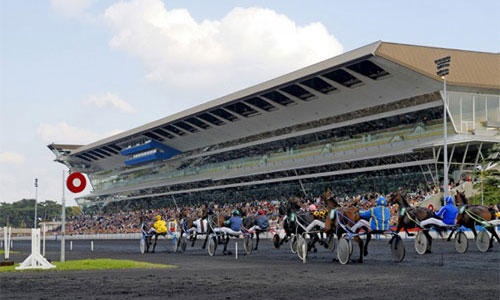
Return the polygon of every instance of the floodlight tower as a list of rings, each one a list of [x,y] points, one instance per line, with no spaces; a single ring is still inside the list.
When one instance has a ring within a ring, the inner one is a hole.
[[[443,135],[444,139],[443,146],[443,169],[444,175],[443,182],[444,198],[449,195],[448,174],[448,166],[447,143],[447,105],[446,82],[446,77],[449,73],[449,69],[451,61],[450,55],[445,57],[441,58],[434,61],[437,67],[437,75],[443,79],[444,89],[444,99],[443,126],[444,130]]]

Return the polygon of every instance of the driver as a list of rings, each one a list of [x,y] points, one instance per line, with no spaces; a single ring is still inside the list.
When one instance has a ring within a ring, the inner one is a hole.
[[[233,235],[237,235],[241,234],[242,219],[239,215],[239,211],[234,209],[233,213],[233,217],[223,223],[225,227],[217,228],[214,229],[214,232],[224,232]]]
[[[306,231],[309,232],[314,228],[317,226],[321,229],[322,229],[325,227],[325,223],[319,219],[323,219],[325,215],[325,212],[323,211],[321,212],[317,211],[317,207],[315,205],[311,204],[309,207],[309,212],[311,212],[315,218],[306,228]]]
[[[441,227],[446,227],[451,225],[455,225],[457,214],[458,216],[458,209],[454,205],[452,196],[447,195],[445,199],[446,205],[441,208],[435,215],[437,217],[432,217],[428,219],[424,220],[419,224],[424,227],[431,225],[435,225]]]
[[[386,207],[387,201],[384,197],[380,196],[377,200],[377,206],[365,211],[361,210],[359,212],[361,219],[351,228],[352,232],[356,232],[363,227],[368,229],[380,231],[387,231],[389,228],[389,222],[391,215],[390,210]],[[366,220],[369,219],[369,222]]]
[[[250,228],[249,231],[253,231],[257,230],[260,231],[264,231],[268,229],[269,227],[269,223],[268,219],[265,214],[263,210],[259,210],[256,216],[255,215],[255,219],[254,223],[255,225]]]
[[[164,221],[160,215],[156,215],[156,220],[153,225],[150,229],[148,233],[151,234],[155,234],[159,235],[162,234],[162,235],[166,234],[167,230],[166,222]]]

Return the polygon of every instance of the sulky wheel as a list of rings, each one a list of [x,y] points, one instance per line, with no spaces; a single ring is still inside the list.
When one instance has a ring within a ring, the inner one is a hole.
[[[295,254],[296,254],[297,250],[297,237],[298,236],[294,235],[291,237],[290,244],[290,248],[292,253]]]
[[[350,249],[350,244],[348,239],[344,237],[343,237],[338,241],[337,250],[337,258],[341,264],[345,265],[349,262],[351,254]]]
[[[336,248],[337,244],[337,239],[336,235],[331,235],[328,240],[328,249],[330,252],[334,252]]]
[[[416,236],[415,241],[415,250],[418,254],[422,255],[425,254],[428,248],[429,241],[428,240],[424,233],[421,231],[419,231]]]
[[[299,235],[297,238],[297,243],[296,241],[297,246],[296,249],[298,257],[302,260],[304,260],[307,258],[308,250],[308,246],[307,241],[303,236]]]
[[[146,240],[144,237],[140,239],[140,246],[139,244],[140,249],[140,253],[143,254],[145,253],[146,247]]]
[[[217,245],[217,238],[215,236],[211,235],[209,238],[207,247],[208,253],[210,256],[214,256],[216,251]]]
[[[454,246],[456,251],[459,253],[463,254],[467,251],[468,247],[468,240],[464,232],[458,232],[455,236],[455,241]]]
[[[253,240],[251,236],[249,235],[245,235],[244,238],[244,246],[246,254],[250,254],[252,252],[253,248]]]
[[[392,241],[391,244],[391,253],[394,261],[398,262],[402,262],[404,260],[405,256],[405,247],[402,238],[398,235],[396,235]]]
[[[481,230],[478,234],[476,238],[476,245],[480,252],[484,252],[483,253],[488,251],[490,243],[490,237],[487,231],[485,230]]]
[[[280,238],[279,234],[275,233],[277,234],[274,234],[273,239],[273,243],[275,248],[278,249],[280,248]]]

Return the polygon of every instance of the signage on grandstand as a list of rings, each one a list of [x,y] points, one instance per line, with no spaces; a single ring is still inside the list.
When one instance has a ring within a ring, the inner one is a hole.
[[[73,173],[68,176],[66,184],[67,184],[67,187],[71,192],[76,193],[82,192],[85,189],[86,185],[86,180],[83,174],[78,172],[74,172],[76,173]]]

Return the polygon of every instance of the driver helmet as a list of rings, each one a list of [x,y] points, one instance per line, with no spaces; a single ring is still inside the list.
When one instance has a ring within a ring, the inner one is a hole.
[[[317,209],[317,207],[313,204],[312,203],[309,207],[309,211],[316,211]]]
[[[157,221],[161,220],[163,218],[159,215],[158,215],[155,217]]]
[[[380,205],[386,205],[387,203],[387,201],[384,197],[380,196],[377,200],[377,204]]]
[[[264,215],[264,211],[263,210],[259,210],[258,213],[260,215]]]
[[[239,215],[239,211],[238,210],[234,210],[233,213],[234,217],[235,216]]]
[[[447,196],[446,196],[445,200],[446,204],[453,204],[453,197],[449,195]]]

